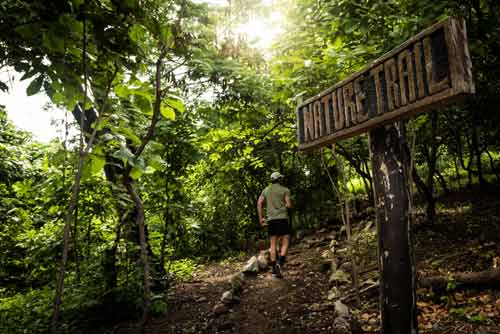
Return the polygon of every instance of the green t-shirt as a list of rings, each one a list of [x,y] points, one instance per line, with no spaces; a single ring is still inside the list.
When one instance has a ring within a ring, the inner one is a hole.
[[[285,199],[286,194],[290,197],[290,190],[279,184],[275,183],[268,186],[263,190],[261,195],[265,198],[266,202],[266,216],[267,220],[284,219],[288,219],[288,214]]]

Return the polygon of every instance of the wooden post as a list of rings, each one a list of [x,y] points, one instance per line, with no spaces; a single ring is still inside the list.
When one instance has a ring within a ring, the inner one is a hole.
[[[407,178],[408,167],[408,160],[405,156],[403,131],[394,124],[390,124],[374,129],[370,131],[370,150],[372,162],[378,238],[378,260],[380,275],[380,300],[381,326],[383,334],[411,334],[418,333],[418,328],[416,307],[415,270],[411,233],[409,206],[409,190]]]

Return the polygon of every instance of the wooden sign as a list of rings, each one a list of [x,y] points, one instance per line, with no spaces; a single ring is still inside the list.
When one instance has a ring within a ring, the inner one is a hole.
[[[396,121],[450,102],[463,95],[474,93],[474,87],[464,19],[450,18],[430,27],[418,34],[353,75],[299,105],[297,109],[298,135],[299,149],[304,150],[331,144],[338,140],[350,137],[387,123]]]

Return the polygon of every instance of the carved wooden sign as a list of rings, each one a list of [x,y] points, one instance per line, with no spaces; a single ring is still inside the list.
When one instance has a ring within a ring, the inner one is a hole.
[[[360,71],[297,106],[298,139],[300,151],[330,144],[338,140],[354,136],[380,125],[402,119],[452,101],[456,98],[474,92],[474,87],[464,19],[450,18],[428,28],[378,59]]]

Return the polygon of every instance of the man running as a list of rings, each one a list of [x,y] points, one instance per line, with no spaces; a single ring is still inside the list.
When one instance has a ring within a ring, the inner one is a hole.
[[[284,264],[288,249],[291,231],[289,224],[288,209],[292,209],[292,202],[290,198],[290,190],[280,184],[284,176],[278,172],[271,173],[271,184],[264,189],[257,202],[257,207],[260,225],[268,227],[268,232],[270,240],[270,252],[272,271],[272,277],[282,277],[281,272],[281,268]],[[281,237],[281,245],[280,254],[276,262],[276,252],[277,242],[279,237]],[[266,217],[265,219],[263,208],[265,204],[266,210]]]

